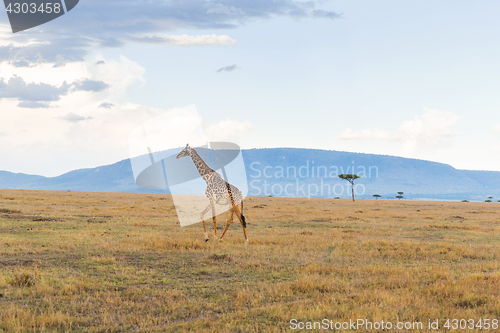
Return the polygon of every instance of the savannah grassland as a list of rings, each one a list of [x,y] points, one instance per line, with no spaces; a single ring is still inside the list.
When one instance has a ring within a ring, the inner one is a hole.
[[[78,331],[83,332],[161,332],[165,331],[262,332],[290,331],[290,320],[319,321],[325,318],[337,321],[364,319],[372,321],[422,321],[426,332],[428,319],[461,319],[500,318],[500,203],[415,202],[407,201],[357,200],[260,198],[246,198],[245,205],[250,243],[245,244],[240,224],[235,221],[222,242],[204,242],[201,224],[180,228],[171,199],[168,195],[0,190],[0,332]],[[225,227],[224,215],[220,220],[219,228]],[[214,225],[207,223],[211,233]]]

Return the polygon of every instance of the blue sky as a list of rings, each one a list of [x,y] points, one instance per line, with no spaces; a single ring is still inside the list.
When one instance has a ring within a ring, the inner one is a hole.
[[[500,42],[499,3],[492,1],[473,2],[467,1],[241,1],[114,1],[81,0],[79,5],[63,17],[28,31],[11,34],[6,13],[0,15],[0,99],[2,118],[0,133],[1,170],[54,176],[73,169],[107,164],[128,157],[127,135],[141,123],[170,109],[194,104],[215,139],[237,142],[244,148],[265,147],[300,147],[395,155],[444,162],[458,168],[500,171],[500,148],[496,143],[500,136]]]

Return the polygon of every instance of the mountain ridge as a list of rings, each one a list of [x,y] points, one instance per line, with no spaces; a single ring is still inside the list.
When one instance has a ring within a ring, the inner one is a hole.
[[[358,198],[371,198],[373,194],[379,194],[386,198],[393,198],[398,191],[403,191],[406,198],[452,199],[483,200],[488,196],[500,197],[500,171],[461,170],[444,163],[395,156],[328,150],[301,148],[255,148],[242,150],[248,184],[248,195],[264,195],[302,197],[349,197],[345,182],[337,177],[339,173],[355,173],[364,176],[356,181]],[[141,189],[135,183],[129,158],[108,165],[74,170],[55,177],[49,177],[4,171],[0,171],[0,188],[12,189],[63,190],[109,192],[166,193],[167,191]],[[297,191],[293,191],[291,186],[296,186]],[[290,190],[285,194],[285,188]]]

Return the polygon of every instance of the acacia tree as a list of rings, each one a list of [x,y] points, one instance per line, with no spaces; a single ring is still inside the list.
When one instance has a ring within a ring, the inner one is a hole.
[[[361,177],[355,174],[342,174],[338,176],[340,178],[346,180],[351,184],[352,200],[355,201],[354,196],[354,181],[359,178]]]
[[[403,197],[403,193],[405,192],[396,192],[399,194],[395,197],[399,199],[397,200],[401,200]]]
[[[381,195],[377,194],[375,194],[372,196],[376,198],[377,201],[379,197],[380,199]]]

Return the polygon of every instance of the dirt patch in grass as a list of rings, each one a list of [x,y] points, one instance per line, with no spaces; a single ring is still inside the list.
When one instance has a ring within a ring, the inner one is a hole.
[[[19,210],[14,210],[6,208],[1,208],[0,211],[0,213],[9,214],[19,214],[22,212]]]
[[[208,258],[209,260],[217,262],[226,261],[224,262],[229,262],[232,260],[229,254],[224,253],[218,254],[219,253],[215,253],[208,256]]]
[[[56,218],[48,217],[33,217],[32,220],[34,222],[51,222],[53,221],[62,222],[62,220]]]

